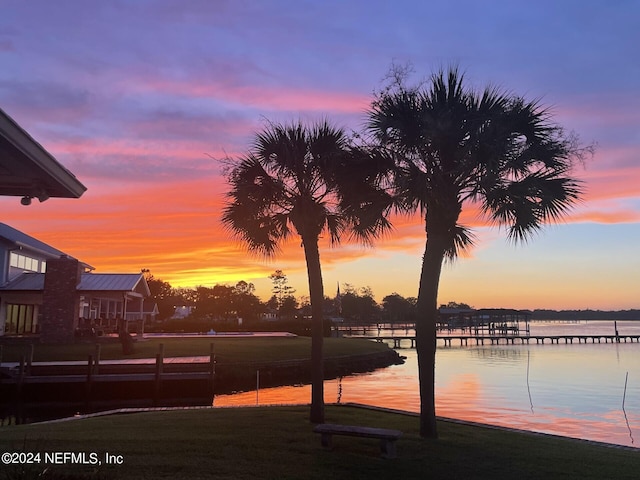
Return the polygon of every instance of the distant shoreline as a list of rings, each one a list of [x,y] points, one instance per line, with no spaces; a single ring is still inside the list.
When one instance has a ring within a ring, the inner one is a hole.
[[[559,310],[537,309],[532,311],[531,321],[548,320],[564,320],[568,321],[577,320],[581,320],[588,321],[593,320],[612,321],[617,320],[640,321],[640,309],[623,310],[615,311],[587,310]]]

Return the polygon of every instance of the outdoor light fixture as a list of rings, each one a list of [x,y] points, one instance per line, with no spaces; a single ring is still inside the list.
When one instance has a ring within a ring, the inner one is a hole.
[[[22,205],[26,206],[31,205],[33,198],[37,198],[39,201],[41,203],[49,199],[50,197],[49,193],[43,188],[33,188],[30,194],[23,196],[20,201]]]
[[[49,194],[46,191],[42,190],[41,190],[39,194],[37,196],[38,200],[42,203],[43,202],[50,198]]]

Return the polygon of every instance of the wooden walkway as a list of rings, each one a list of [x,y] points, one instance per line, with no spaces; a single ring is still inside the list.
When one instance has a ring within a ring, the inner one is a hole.
[[[640,334],[632,335],[531,335],[527,336],[515,335],[496,335],[490,336],[456,335],[436,336],[437,344],[441,344],[445,346],[453,346],[454,343],[461,346],[493,344],[529,344],[534,342],[537,344],[547,344],[600,343],[640,343]],[[401,348],[403,343],[410,342],[410,348],[415,348],[416,339],[415,335],[385,335],[370,337],[364,337],[353,335],[352,338],[369,338],[374,339],[379,342],[393,342],[393,348]]]
[[[216,363],[215,356],[170,357],[165,359],[161,352],[156,358],[113,360],[101,360],[90,355],[86,361],[26,362],[24,356],[19,363],[15,362],[4,363],[0,364],[0,385],[16,385],[20,391],[25,384],[85,384],[89,389],[93,383],[154,382],[158,390],[163,380],[201,380],[206,381],[213,385]]]

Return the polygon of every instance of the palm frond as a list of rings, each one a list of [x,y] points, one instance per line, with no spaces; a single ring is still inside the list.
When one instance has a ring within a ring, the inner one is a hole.
[[[433,74],[427,88],[411,89],[401,87],[387,89],[375,99],[369,113],[367,130],[380,149],[385,149],[395,161],[393,192],[403,212],[418,211],[427,218],[436,216],[438,220],[426,225],[427,234],[431,228],[452,232],[447,256],[452,259],[459,250],[471,246],[473,242],[468,229],[458,230],[457,221],[460,205],[469,202],[479,202],[483,212],[493,223],[506,228],[510,239],[522,241],[546,223],[562,219],[582,195],[582,185],[570,176],[573,160],[583,152],[573,137],[552,121],[551,111],[543,107],[538,100],[530,101],[490,85],[479,93],[466,86],[464,76],[457,67]]]
[[[544,224],[558,221],[565,217],[575,203],[579,201],[582,191],[581,183],[569,177],[558,176],[557,172],[543,172],[535,171],[523,178],[509,182],[505,182],[493,189],[485,196],[485,200],[482,206],[483,213],[489,217],[495,224],[507,227],[509,238],[515,241],[524,241],[532,234],[538,231]]]
[[[376,152],[352,146],[343,129],[334,127],[325,120],[308,127],[299,122],[287,125],[269,124],[268,128],[257,134],[249,154],[239,160],[228,172],[227,179],[230,186],[222,216],[225,227],[250,249],[270,256],[276,253],[282,241],[295,232],[306,241],[317,241],[322,232],[328,233],[332,243],[337,243],[347,234],[367,243],[391,227],[385,217],[394,201],[385,191],[384,183],[388,177],[388,169],[394,164]]]
[[[462,254],[463,254],[471,250],[475,244],[476,238],[472,231],[467,227],[462,225],[456,224],[454,228],[451,231],[451,238],[449,247],[445,252],[445,259],[452,261]]]

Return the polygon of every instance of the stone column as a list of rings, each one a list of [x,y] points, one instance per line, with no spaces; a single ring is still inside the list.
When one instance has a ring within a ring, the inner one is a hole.
[[[74,341],[74,332],[78,325],[79,305],[79,296],[77,292],[77,287],[80,282],[82,270],[78,260],[65,256],[56,259],[47,261],[44,286],[42,310],[42,319],[40,327],[40,338],[43,343],[62,343]]]

